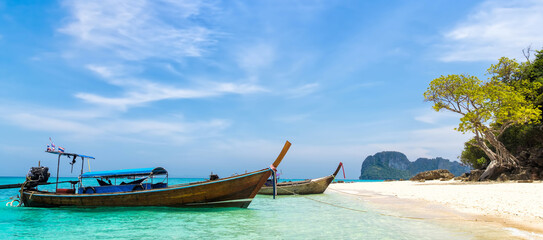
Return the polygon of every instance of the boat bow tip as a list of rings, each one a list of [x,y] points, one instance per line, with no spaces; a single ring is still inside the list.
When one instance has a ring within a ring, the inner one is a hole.
[[[273,163],[272,166],[276,168],[281,162],[284,157],[288,151],[291,145],[291,143],[287,140],[282,150],[277,158]]]
[[[332,174],[334,178],[336,177],[339,172],[339,171],[343,166],[342,162],[340,162],[337,168],[333,174]],[[345,174],[343,170],[344,177],[345,179]]]

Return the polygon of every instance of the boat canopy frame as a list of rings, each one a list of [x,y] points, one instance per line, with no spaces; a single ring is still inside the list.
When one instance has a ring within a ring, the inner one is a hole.
[[[86,155],[73,153],[67,153],[55,151],[47,151],[45,152],[58,155],[57,171],[56,178],[56,185],[55,192],[58,192],[60,161],[61,156],[65,156],[72,159],[71,166],[72,164],[72,170],[78,156],[81,160],[81,172],[78,178],[78,183],[79,187],[83,187],[83,178],[113,178],[116,180],[117,178],[134,177],[147,177],[151,179],[152,183],[154,176],[165,175],[165,180],[167,184],[168,180],[168,174],[167,170],[162,167],[149,168],[127,169],[104,171],[100,171],[90,172],[84,173],[84,165],[85,159],[95,159],[94,157]],[[90,165],[89,168],[90,171]]]
[[[132,177],[132,176],[136,177],[147,176],[164,175],[168,175],[168,172],[164,168],[160,167],[153,168],[148,168],[128,169],[114,170],[102,171],[88,172],[81,175],[81,178],[113,178]]]
[[[152,185],[154,182],[154,177],[162,175],[166,177],[160,182],[168,184],[169,178],[167,170],[162,167],[157,167],[153,168],[147,168],[129,169],[111,170],[103,171],[87,172],[80,175],[80,182],[82,187],[83,185],[82,180],[86,178],[106,179],[110,179],[110,178],[114,179],[113,185],[117,185],[117,179],[120,178],[143,177],[141,178],[146,180],[150,179]]]
[[[73,166],[75,163],[77,158],[80,157],[82,161],[81,168],[81,174],[83,174],[84,168],[84,164],[85,158],[90,159],[95,159],[94,157],[80,154],[72,153],[68,153],[56,151],[45,151],[45,152],[58,155],[57,171],[56,178],[56,183],[55,192],[58,192],[59,175],[60,163],[60,159],[62,155],[64,155],[69,158],[72,157],[72,161],[71,165],[73,170]],[[80,178],[79,176],[79,186],[82,186],[81,176]]]

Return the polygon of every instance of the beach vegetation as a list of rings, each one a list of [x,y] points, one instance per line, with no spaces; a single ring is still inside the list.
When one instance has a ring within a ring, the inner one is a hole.
[[[543,74],[539,75],[539,68],[535,68],[530,61],[519,63],[513,59],[501,58],[497,64],[492,65],[488,70],[489,79],[481,80],[477,77],[464,74],[455,74],[439,77],[433,80],[424,95],[425,101],[432,102],[434,111],[448,110],[460,115],[460,124],[454,129],[464,133],[474,133],[474,138],[466,143],[481,150],[489,161],[485,171],[481,176],[480,180],[496,178],[502,173],[519,167],[519,161],[504,144],[504,137],[513,140],[518,137],[517,133],[512,135],[506,130],[526,124],[537,125],[541,120],[541,110],[537,104],[541,97],[541,88],[543,81]],[[472,166],[483,167],[484,165],[480,155],[474,154],[473,149],[469,148],[466,157]],[[537,54],[537,61],[543,57],[540,50]]]
[[[461,162],[465,164],[470,166],[475,169],[483,169],[487,167],[490,161],[488,157],[480,148],[476,146],[475,142],[476,140],[472,138],[468,142],[464,143],[464,149],[459,157]]]

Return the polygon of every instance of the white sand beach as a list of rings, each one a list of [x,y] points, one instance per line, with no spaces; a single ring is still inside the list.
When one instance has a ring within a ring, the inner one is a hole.
[[[382,182],[364,182],[331,184],[329,190],[336,191],[344,194],[355,195],[366,201],[378,204],[394,205],[401,211],[414,213],[412,211],[425,212],[432,214],[449,209],[468,215],[474,220],[498,223],[506,227],[512,227],[533,233],[540,237],[543,232],[543,182],[524,183],[510,182],[461,182],[453,180],[449,181],[430,181],[422,182],[404,181]]]

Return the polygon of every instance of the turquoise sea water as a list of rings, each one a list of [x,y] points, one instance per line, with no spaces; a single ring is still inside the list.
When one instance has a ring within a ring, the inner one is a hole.
[[[50,209],[44,208],[8,207],[4,205],[10,197],[17,194],[17,189],[0,190],[0,239],[77,239],[81,238],[102,239],[232,239],[407,239],[494,239],[498,236],[506,236],[504,231],[493,227],[460,222],[438,222],[430,220],[411,219],[386,215],[370,206],[361,199],[328,190],[325,194],[305,196],[278,196],[275,200],[270,196],[257,196],[247,209],[230,208],[204,209],[190,209],[155,207],[121,208],[62,208]],[[23,182],[24,178],[0,178],[0,184]],[[202,179],[170,179],[170,184],[186,182]]]

